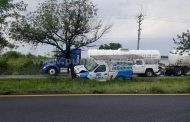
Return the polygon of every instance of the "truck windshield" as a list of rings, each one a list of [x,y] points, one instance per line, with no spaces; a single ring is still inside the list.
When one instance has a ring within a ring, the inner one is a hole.
[[[94,62],[90,63],[90,64],[86,66],[86,69],[90,72],[94,70],[98,65],[96,62]]]

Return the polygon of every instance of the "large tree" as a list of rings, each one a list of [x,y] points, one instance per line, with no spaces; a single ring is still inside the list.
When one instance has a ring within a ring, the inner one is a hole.
[[[13,21],[17,19],[19,16],[20,18],[20,16],[19,12],[24,11],[26,8],[26,6],[22,1],[18,3],[13,3],[13,1],[11,0],[0,0],[0,53],[4,47],[13,47],[13,43],[12,45],[7,39],[8,35],[5,34],[7,33],[5,33],[8,28],[9,24]]]
[[[120,43],[108,43],[110,44],[106,44],[100,45],[99,49],[107,49],[105,50],[109,49],[116,50],[123,47],[122,46]]]
[[[36,45],[41,44],[46,44],[51,45],[55,47],[65,54],[66,59],[71,59],[71,48],[78,48],[88,46],[92,43],[96,41],[103,36],[103,34],[111,27],[102,27],[101,22],[97,18],[97,9],[95,5],[89,0],[61,0],[63,1],[55,0],[47,0],[41,4],[36,11],[29,14],[19,22],[14,23],[12,31],[12,37],[17,40],[29,43]],[[74,77],[74,69],[72,61],[69,66],[71,73],[72,77]]]
[[[182,51],[182,52],[186,50],[189,50],[190,48],[190,32],[188,29],[187,32],[183,32],[181,35],[177,35],[177,40],[175,39],[173,39],[175,44],[178,46],[177,49]]]

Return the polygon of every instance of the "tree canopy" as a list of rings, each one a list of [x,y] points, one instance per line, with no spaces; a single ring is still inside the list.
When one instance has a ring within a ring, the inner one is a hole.
[[[5,33],[7,29],[10,22],[12,22],[13,18],[16,19],[21,16],[20,15],[19,12],[22,11],[24,11],[26,8],[26,6],[22,1],[18,3],[13,3],[13,1],[11,0],[0,0],[0,53],[4,47],[13,47],[13,44],[12,44],[8,41],[6,37],[7,37],[6,33]]]
[[[173,39],[175,44],[179,47],[176,48],[179,50],[186,51],[184,50],[189,50],[190,48],[190,32],[188,29],[187,32],[182,32],[182,34],[181,35],[177,35],[177,40],[175,39]]]
[[[108,43],[110,44],[106,44],[100,45],[99,49],[109,49],[116,50],[123,47],[122,46],[120,43]]]
[[[110,27],[106,27],[102,29],[102,25],[100,21],[97,21],[96,17],[97,15],[97,9],[93,3],[88,0],[63,0],[62,2],[58,2],[58,0],[47,0],[43,3],[42,3],[36,11],[31,13],[26,17],[22,18],[22,20],[13,24],[12,35],[13,39],[19,40],[37,45],[41,43],[44,44],[49,44],[54,46],[60,50],[63,51],[65,47],[66,48],[73,46],[79,48],[85,46],[87,46],[92,43],[98,40],[109,28]]]
[[[63,1],[55,0],[46,0],[45,2],[41,3],[37,10],[28,14],[28,16],[22,18],[19,22],[15,22],[12,26],[11,34],[13,39],[24,42],[30,43],[35,45],[42,44],[46,44],[51,45],[55,47],[65,54],[67,59],[71,59],[71,48],[78,48],[86,46],[90,46],[90,44],[96,41],[103,36],[103,35],[111,26],[107,26],[103,27],[100,20],[98,20],[97,15],[97,9],[95,5],[89,0],[61,0]],[[71,63],[71,67],[73,67]]]

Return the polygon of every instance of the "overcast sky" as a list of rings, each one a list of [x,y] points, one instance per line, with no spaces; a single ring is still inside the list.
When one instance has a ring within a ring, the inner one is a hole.
[[[173,49],[175,46],[173,43],[172,38],[176,37],[176,35],[189,29],[190,29],[190,9],[189,4],[190,6],[190,0],[92,0],[97,6],[98,10],[98,14],[100,18],[102,18],[103,22],[107,24],[112,24],[113,26],[110,31],[110,32],[105,35],[96,43],[97,47],[101,44],[106,43],[114,42],[118,42],[122,44],[124,48],[135,49],[137,48],[137,29],[138,29],[136,16],[142,12],[145,17],[142,26],[142,32],[140,45],[140,49],[156,49],[160,51],[162,55],[167,55],[169,51]],[[51,53],[52,48],[49,46],[43,46],[35,50],[36,49],[24,48],[18,50],[23,51],[26,53],[30,52],[34,54],[39,54],[43,55],[46,54]],[[28,6],[27,11],[34,11],[36,8],[39,2],[43,2],[45,0],[22,0],[29,5]],[[83,54],[85,55],[85,51]],[[18,1],[20,0],[15,0]]]

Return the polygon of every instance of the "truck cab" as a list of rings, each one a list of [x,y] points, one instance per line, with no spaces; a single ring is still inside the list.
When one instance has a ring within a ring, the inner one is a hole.
[[[159,75],[159,71],[160,73],[159,68],[159,64],[150,64],[152,63],[146,64],[143,59],[135,59],[134,62],[133,67],[132,65],[133,73],[139,75],[139,74],[143,74],[147,76],[147,77],[151,77],[155,75]]]
[[[132,67],[128,65],[127,66],[119,65],[113,66],[115,65],[110,65],[107,63],[105,62],[95,61],[91,63],[87,66],[86,67],[86,72],[80,73],[77,74],[77,76],[81,78],[85,78],[93,80],[104,81],[115,79],[119,80],[123,79],[121,80],[127,79],[131,79],[133,74],[132,69]],[[75,69],[79,68],[76,65]]]
[[[42,72],[46,74],[52,75],[56,75],[56,74],[60,73],[62,68],[67,68],[71,62],[72,62],[74,66],[78,65],[80,64],[81,54],[81,49],[72,49],[71,52],[71,60],[66,59],[64,54],[60,53],[62,54],[58,55],[56,59],[51,61],[48,61],[43,64]]]

